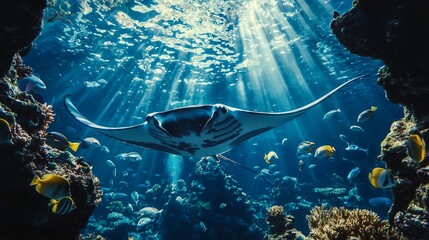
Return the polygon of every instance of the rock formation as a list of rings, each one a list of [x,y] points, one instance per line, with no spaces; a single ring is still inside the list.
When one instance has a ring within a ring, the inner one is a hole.
[[[353,2],[353,7],[347,12],[343,14],[334,11],[334,18],[331,24],[332,31],[341,43],[352,53],[362,56],[382,60],[385,65],[378,71],[378,82],[384,89],[387,99],[394,103],[402,105],[404,109],[404,118],[391,124],[391,131],[381,144],[381,154],[378,159],[385,162],[397,183],[393,189],[394,201],[389,212],[389,221],[401,235],[409,239],[429,239],[429,219],[427,191],[427,170],[428,160],[417,161],[408,155],[407,142],[411,134],[417,134],[425,141],[429,141],[428,126],[429,107],[427,101],[429,94],[429,57],[429,46],[425,37],[429,32],[429,16],[427,12],[429,8],[429,2],[406,0],[383,0],[379,1],[361,0]]]

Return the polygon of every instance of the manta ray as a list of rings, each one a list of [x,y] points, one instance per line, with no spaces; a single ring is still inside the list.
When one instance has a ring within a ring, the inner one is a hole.
[[[357,80],[369,76],[363,75],[352,79],[345,82],[318,99],[302,107],[284,112],[261,112],[245,110],[221,104],[201,105],[195,105],[173,109],[161,112],[155,112],[147,114],[145,122],[136,125],[123,127],[112,127],[102,126],[92,122],[82,115],[72,102],[69,94],[63,99],[67,110],[77,121],[105,135],[134,145],[178,155],[194,157],[209,157],[218,156],[234,148],[250,138],[280,126],[294,119],[303,114],[326,99],[345,86]]]

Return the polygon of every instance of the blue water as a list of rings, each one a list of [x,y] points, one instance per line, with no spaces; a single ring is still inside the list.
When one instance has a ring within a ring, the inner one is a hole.
[[[275,151],[279,157],[271,171],[280,174],[269,178],[273,180],[287,176],[295,177],[301,186],[301,193],[313,206],[321,203],[306,190],[318,187],[346,187],[347,192],[356,185],[365,204],[371,197],[391,197],[390,190],[374,189],[368,182],[368,173],[372,168],[384,165],[376,160],[380,150],[380,143],[388,133],[392,122],[403,117],[402,109],[386,100],[382,88],[376,84],[376,72],[383,65],[380,61],[353,55],[340,45],[329,29],[333,9],[342,13],[350,8],[351,1],[324,1],[312,0],[282,1],[131,1],[59,1],[46,9],[43,31],[24,60],[47,85],[47,89],[40,92],[44,100],[53,106],[57,118],[48,130],[62,132],[72,141],[78,141],[88,136],[96,138],[109,149],[108,153],[98,148],[78,151],[75,155],[82,156],[93,165],[93,172],[100,178],[102,187],[108,187],[111,170],[106,164],[107,159],[114,160],[119,153],[138,152],[144,160],[131,164],[117,163],[117,177],[112,191],[129,193],[133,191],[145,194],[144,184],[151,186],[156,183],[175,183],[179,178],[187,181],[198,160],[137,147],[106,137],[78,123],[64,110],[62,99],[67,94],[71,94],[74,101],[83,114],[96,123],[108,126],[126,126],[144,122],[146,114],[189,105],[220,103],[244,109],[273,112],[290,110],[307,104],[349,79],[364,74],[372,74],[369,78],[353,83],[294,121],[250,139],[224,155],[249,167],[269,168],[262,157],[269,151]],[[255,174],[223,161],[221,168],[235,179],[246,194],[256,201],[271,192],[271,186],[264,181],[255,178]],[[303,140],[315,141],[316,147],[329,144],[337,149],[332,159],[306,159],[303,170],[299,172],[296,148]],[[371,106],[378,108],[373,118],[361,125],[365,133],[352,132],[349,127],[355,124],[358,114]],[[368,150],[368,155],[360,151],[347,151],[338,134],[345,134],[351,142]],[[304,215],[310,213],[308,209],[295,215],[297,229],[308,232]],[[341,109],[340,120],[323,120],[324,113],[337,108]],[[352,184],[346,178],[349,171],[356,166],[360,167],[360,173]],[[102,203],[94,214],[101,218],[110,212]],[[388,208],[371,206],[365,205],[385,218]],[[272,200],[271,204],[284,205],[288,203],[283,199]],[[122,180],[129,185],[124,191],[118,184]],[[332,205],[341,206],[341,201],[332,201]],[[308,169],[309,164],[316,164],[316,168]],[[285,144],[280,143],[287,137]]]

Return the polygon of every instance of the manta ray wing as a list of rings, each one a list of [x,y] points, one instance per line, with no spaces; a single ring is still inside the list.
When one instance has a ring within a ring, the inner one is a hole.
[[[136,125],[124,127],[107,127],[98,125],[92,122],[82,115],[78,109],[74,105],[71,101],[68,94],[64,99],[64,103],[68,112],[78,121],[83,124],[98,131],[99,132],[105,135],[128,143],[139,146],[178,155],[182,155],[179,151],[173,148],[169,147],[167,143],[163,143],[161,139],[163,138],[168,141],[170,136],[166,135],[159,129],[150,129],[147,121],[143,123]],[[153,137],[159,135],[161,137]]]
[[[337,87],[318,99],[304,106],[290,111],[273,113],[271,112],[261,112],[251,111],[228,107],[229,110],[234,117],[241,125],[242,130],[239,136],[230,143],[230,147],[233,148],[245,141],[255,136],[289,122],[303,114],[326,99],[345,86],[359,79],[370,76],[368,75],[363,75],[358,77],[351,79],[345,82]]]
[[[98,131],[108,136],[136,145],[157,150],[179,155],[200,157],[209,156],[214,156],[228,151],[245,141],[255,136],[284,124],[303,114],[320,103],[343,87],[354,81],[369,76],[365,75],[347,81],[318,99],[300,108],[285,112],[272,113],[268,112],[260,112],[244,110],[227,106],[222,104],[189,106],[165,111],[152,113],[148,114],[144,123],[127,127],[106,127],[98,125],[90,121],[81,114],[72,103],[69,96],[66,96],[65,101],[66,108],[73,117],[81,123]]]

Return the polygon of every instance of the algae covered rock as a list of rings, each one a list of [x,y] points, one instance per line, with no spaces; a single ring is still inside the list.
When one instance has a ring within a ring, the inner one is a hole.
[[[0,196],[0,210],[3,218],[7,220],[0,227],[1,239],[77,239],[79,232],[86,224],[94,209],[101,200],[101,191],[99,187],[99,180],[92,174],[92,167],[80,158],[76,158],[70,153],[52,148],[46,144],[45,135],[55,116],[52,106],[38,102],[31,94],[22,91],[17,87],[18,79],[30,75],[32,70],[23,63],[20,55],[31,48],[31,43],[39,34],[42,26],[41,21],[46,2],[42,0],[28,1],[22,0],[3,3],[0,12],[0,142],[0,154],[1,158],[0,179],[4,186],[3,190]],[[38,192],[34,186],[29,186],[35,176],[40,177],[50,174],[64,178],[69,186],[68,198],[56,199],[51,199]],[[64,209],[58,210],[53,207],[66,202],[74,204]]]

